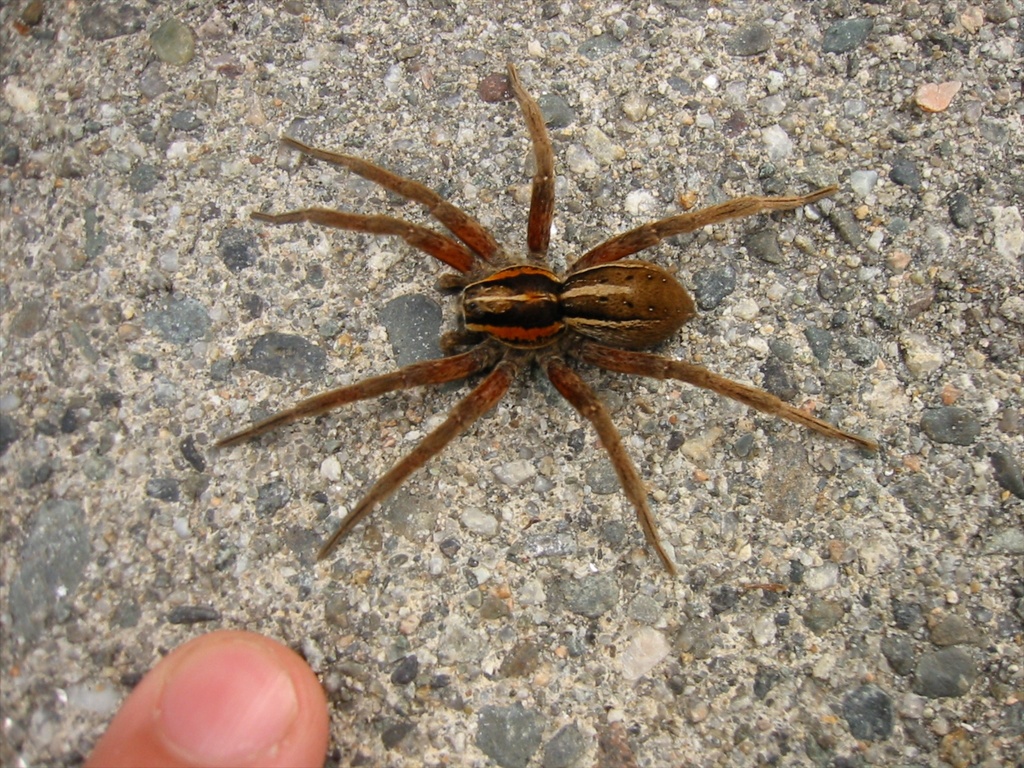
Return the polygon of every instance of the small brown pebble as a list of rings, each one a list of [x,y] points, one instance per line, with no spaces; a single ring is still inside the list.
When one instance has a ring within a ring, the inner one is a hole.
[[[44,3],[40,0],[31,0],[24,6],[20,17],[22,22],[29,26],[37,26],[41,21],[44,10]]]
[[[920,85],[915,94],[915,103],[924,111],[934,113],[945,111],[949,106],[952,100],[962,87],[962,83],[958,81],[949,81],[937,84],[932,83]]]
[[[492,74],[485,77],[479,82],[477,90],[482,101],[489,103],[493,103],[507,101],[511,100],[513,96],[507,76],[503,74]]]

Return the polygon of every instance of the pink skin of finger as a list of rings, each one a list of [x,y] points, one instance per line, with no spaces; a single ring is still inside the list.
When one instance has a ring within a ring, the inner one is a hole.
[[[264,636],[242,631],[224,630],[197,637],[176,649],[158,663],[129,695],[86,763],[86,768],[102,766],[165,766],[173,768],[225,768],[229,766],[323,766],[329,733],[327,701],[318,679],[303,659],[288,648]]]

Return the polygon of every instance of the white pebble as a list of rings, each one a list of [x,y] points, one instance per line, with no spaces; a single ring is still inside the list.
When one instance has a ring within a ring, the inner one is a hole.
[[[636,680],[649,672],[668,655],[670,648],[668,641],[662,633],[650,627],[641,627],[633,636],[620,657],[624,677],[631,681]]]
[[[340,462],[336,456],[332,455],[324,459],[320,466],[320,472],[322,477],[330,482],[337,482],[341,479],[342,473],[342,468]]]
[[[488,539],[494,537],[498,532],[500,525],[500,521],[495,517],[475,507],[466,507],[460,516],[460,521],[465,528],[474,533]]]
[[[833,563],[826,563],[821,566],[807,569],[804,576],[804,585],[809,589],[813,591],[822,591],[833,587],[838,581],[839,569],[837,564]]]

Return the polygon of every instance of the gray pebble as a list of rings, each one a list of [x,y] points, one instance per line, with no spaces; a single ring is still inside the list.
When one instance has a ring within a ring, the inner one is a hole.
[[[825,32],[822,43],[822,50],[827,53],[845,53],[853,50],[862,45],[867,38],[873,27],[873,21],[869,19],[848,19],[835,23]]]
[[[206,467],[206,461],[202,454],[195,445],[195,440],[193,435],[188,435],[180,442],[179,447],[182,455],[191,466],[198,472],[203,472]]]
[[[621,46],[621,42],[610,34],[602,34],[588,39],[581,44],[578,49],[579,53],[589,59],[595,60],[600,58]]]
[[[753,56],[766,52],[772,44],[772,36],[770,30],[760,23],[753,23],[738,29],[725,43],[725,48],[728,53],[735,56]]]
[[[381,741],[385,749],[391,750],[398,746],[409,734],[415,730],[415,722],[404,718],[384,722],[385,723],[381,734]]]
[[[405,685],[414,681],[419,673],[420,668],[420,664],[416,655],[410,654],[400,660],[393,670],[390,676],[391,682],[397,685]]]
[[[139,84],[140,93],[150,99],[154,99],[165,93],[168,87],[166,80],[162,76],[160,71],[161,67],[158,62],[153,62],[147,66],[140,77]]]
[[[927,409],[922,417],[921,426],[924,432],[933,442],[966,446],[974,443],[980,433],[980,424],[976,416],[968,409],[952,406],[944,406],[936,408]]]
[[[891,696],[875,685],[865,685],[853,690],[844,697],[842,708],[843,715],[853,736],[859,740],[876,741],[887,740],[893,733],[893,713]]]
[[[561,727],[544,747],[541,764],[543,768],[569,768],[578,764],[586,747],[586,741],[577,724],[573,722]]]
[[[834,270],[826,269],[819,274],[817,281],[817,290],[820,297],[826,300],[830,300],[838,295],[841,286],[838,274]]]
[[[864,337],[849,337],[843,341],[844,350],[851,361],[862,367],[866,367],[872,364],[878,357],[881,351],[878,343],[871,339]]]
[[[150,43],[156,56],[162,61],[169,64],[182,65],[189,63],[195,55],[195,39],[189,27],[180,21],[172,18],[162,23],[150,36]]]
[[[442,310],[436,301],[423,294],[409,294],[392,299],[381,308],[379,318],[386,328],[398,365],[405,366],[416,362],[437,358],[442,355],[439,343],[442,321]]]
[[[892,613],[894,622],[897,627],[903,630],[914,630],[921,626],[923,622],[923,612],[921,606],[916,603],[912,603],[894,599],[892,602]]]
[[[753,692],[755,697],[762,701],[778,683],[782,681],[783,675],[779,670],[767,667],[759,666],[755,675],[753,686]]]
[[[1001,447],[990,453],[990,460],[998,483],[1003,488],[1019,498],[1024,499],[1024,475],[1020,464],[1008,449]]]
[[[140,163],[130,173],[128,179],[129,188],[133,191],[140,194],[148,192],[156,187],[159,181],[158,169],[154,165],[147,163]]]
[[[284,481],[276,480],[265,484],[259,487],[255,507],[257,514],[262,516],[269,515],[285,506],[291,498],[292,492]]]
[[[502,768],[524,768],[540,746],[546,718],[539,712],[526,709],[520,702],[508,707],[487,706],[482,708],[478,717],[476,743],[477,747]]]
[[[982,550],[983,554],[999,554],[1024,555],[1024,528],[1006,528],[995,532],[987,539]]]
[[[90,558],[89,529],[85,523],[86,515],[80,503],[64,500],[47,500],[34,515],[31,531],[17,561],[22,566],[11,583],[9,597],[9,610],[12,616],[14,633],[31,643],[39,637],[47,623],[62,609],[62,603],[73,598]]]
[[[26,299],[11,321],[10,332],[15,336],[23,338],[30,338],[43,329],[46,325],[47,312],[45,303],[38,299]]]
[[[327,356],[325,351],[299,336],[275,332],[271,332],[256,338],[242,362],[248,368],[274,377],[291,380],[306,381],[320,376],[325,372]]]
[[[717,308],[727,296],[731,294],[736,288],[736,270],[730,266],[724,266],[699,272],[694,277],[694,292],[696,301],[701,310],[708,311]]]
[[[144,321],[146,326],[154,330],[166,341],[182,346],[205,337],[211,325],[211,320],[204,306],[198,301],[189,297],[181,298],[175,297],[165,301],[156,309],[147,314]]]
[[[93,40],[103,41],[140,31],[145,27],[145,20],[141,11],[129,3],[119,3],[101,4],[90,8],[88,13],[81,13],[81,29],[84,36]]]
[[[600,495],[608,495],[618,493],[620,485],[612,463],[607,457],[602,457],[589,464],[585,471],[585,481],[593,493]]]
[[[950,218],[954,225],[961,229],[969,229],[973,227],[976,222],[976,218],[968,196],[962,192],[955,192],[948,198],[948,209]]]
[[[963,617],[956,615],[948,615],[931,627],[929,635],[931,642],[936,645],[942,647],[965,644],[974,644],[980,641],[980,633]]]
[[[188,132],[196,130],[202,126],[202,122],[195,113],[194,111],[186,109],[177,111],[172,115],[169,121],[170,127],[176,130]]]
[[[232,227],[227,227],[221,234],[218,244],[221,258],[231,272],[238,272],[255,264],[260,253],[258,240],[254,233],[246,228]]]
[[[840,602],[819,598],[812,598],[802,614],[804,622],[810,630],[816,634],[821,635],[839,623],[845,614],[845,610]]]
[[[617,603],[619,594],[619,589],[613,574],[593,574],[578,580],[571,581],[564,585],[564,592],[568,609],[575,613],[594,620],[615,607]]]
[[[902,676],[909,675],[914,669],[915,657],[913,644],[905,635],[891,635],[883,638],[880,643],[880,648],[888,663],[894,672]]]
[[[834,207],[828,215],[828,219],[834,230],[839,236],[842,241],[854,247],[859,247],[864,239],[863,229],[850,210],[844,208]]]
[[[536,99],[541,111],[546,125],[551,129],[555,130],[566,127],[574,122],[576,118],[576,114],[564,98],[556,94],[545,94]]]
[[[783,258],[776,231],[772,229],[762,229],[750,233],[743,237],[742,243],[750,255],[770,264],[778,264],[782,262]]]
[[[827,366],[829,361],[833,340],[833,336],[831,332],[827,330],[815,327],[809,327],[805,329],[804,334],[812,353],[822,367]]]
[[[151,478],[146,482],[145,491],[148,497],[168,502],[177,502],[180,497],[179,481],[174,478]]]
[[[892,162],[891,168],[889,174],[890,179],[897,184],[908,188],[916,192],[921,190],[923,183],[921,173],[916,163],[912,160],[904,156],[897,156]]]
[[[929,698],[958,697],[967,693],[978,675],[977,665],[971,654],[962,648],[954,646],[934,652],[924,654],[917,665],[915,687],[916,692]]]
[[[177,606],[167,613],[167,621],[172,624],[179,625],[189,625],[193,624],[219,620],[221,616],[220,612],[211,606]]]
[[[20,438],[20,430],[18,424],[12,417],[7,414],[0,414],[0,456],[3,456],[12,444]]]
[[[775,357],[766,361],[761,367],[763,378],[763,388],[783,400],[792,401],[799,393],[799,389],[795,384],[784,362]]]

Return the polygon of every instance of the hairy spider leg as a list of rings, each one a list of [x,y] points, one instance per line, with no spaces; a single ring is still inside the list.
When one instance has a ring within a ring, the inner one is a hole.
[[[535,163],[535,171],[532,181],[531,203],[528,222],[527,242],[530,258],[536,261],[545,261],[548,252],[554,205],[554,191],[555,183],[553,150],[539,106],[521,83],[514,65],[509,63],[507,68],[509,82],[522,111],[529,132]]]
[[[708,225],[767,212],[792,210],[834,194],[838,189],[835,185],[822,188],[803,196],[779,196],[775,197],[747,196],[729,200],[698,210],[651,222],[608,239],[584,254],[570,267],[569,274],[594,266],[619,260],[644,250],[671,236],[698,230]]]
[[[593,425],[603,446],[610,458],[624,492],[636,511],[638,521],[649,546],[654,549],[667,571],[674,577],[677,573],[676,567],[661,543],[647,500],[647,489],[636,467],[622,443],[620,433],[611,418],[606,407],[596,394],[573,369],[568,366],[560,356],[552,355],[544,364],[546,374],[561,395],[586,419]]]
[[[348,213],[331,209],[313,207],[275,214],[254,211],[250,215],[252,219],[277,225],[304,222],[308,222],[328,227],[379,235],[393,235],[401,237],[410,245],[432,256],[452,268],[464,273],[469,272],[473,267],[475,259],[468,249],[451,239],[434,231],[407,221],[382,215],[368,215]]]
[[[377,480],[367,493],[349,513],[318,553],[318,560],[327,557],[340,540],[346,536],[370,511],[387,498],[414,472],[439,453],[455,438],[463,433],[502,399],[519,370],[529,358],[528,354],[510,350],[486,377],[463,399],[451,410],[445,421],[423,438],[414,449]]]
[[[335,409],[343,405],[397,391],[423,386],[435,385],[465,379],[473,374],[491,367],[502,354],[502,348],[496,344],[485,342],[464,353],[443,358],[415,363],[389,373],[373,377],[310,397],[247,428],[220,439],[215,444],[219,447],[231,446],[303,418],[315,416]]]
[[[709,390],[765,413],[785,419],[829,437],[846,440],[866,449],[874,451],[879,447],[873,440],[846,432],[782,401],[776,396],[762,390],[730,380],[700,366],[649,353],[611,347],[588,340],[584,342],[577,352],[579,359],[607,370],[659,379],[674,379]]]
[[[282,142],[306,155],[344,167],[354,173],[402,197],[425,206],[430,214],[447,228],[484,262],[502,261],[502,249],[493,236],[474,217],[440,197],[437,193],[419,182],[401,176],[360,158],[317,148],[305,144],[290,136],[282,136]]]

